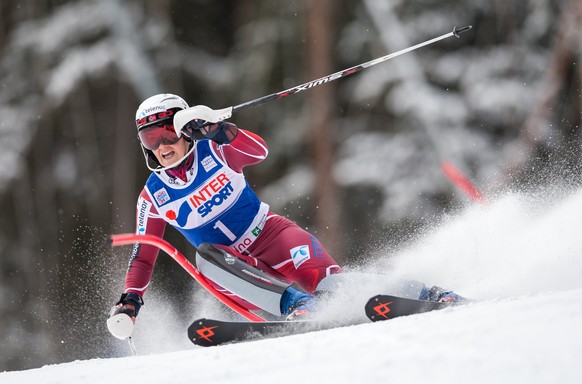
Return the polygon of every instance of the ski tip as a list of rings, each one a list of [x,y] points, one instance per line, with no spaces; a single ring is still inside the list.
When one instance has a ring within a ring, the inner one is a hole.
[[[471,29],[473,27],[470,25],[468,26],[457,28],[456,26],[454,27],[452,32],[455,37],[459,38],[461,33],[463,33]]]

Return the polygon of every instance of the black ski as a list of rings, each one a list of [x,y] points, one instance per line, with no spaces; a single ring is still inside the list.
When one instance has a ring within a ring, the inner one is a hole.
[[[452,306],[462,304],[459,302],[438,302],[418,300],[405,298],[389,295],[378,295],[369,299],[365,307],[365,311],[368,318],[374,322],[379,321],[386,320],[398,317],[422,313],[446,308]]]
[[[194,321],[188,328],[188,337],[194,344],[205,347],[238,342],[277,337],[329,329],[353,324],[337,322],[308,321],[274,321],[258,322],[236,321],[225,321],[203,318]],[[368,318],[373,322],[442,309],[447,307],[462,304],[458,302],[436,302],[411,299],[388,295],[378,295],[371,298],[365,306],[365,312]]]
[[[293,334],[298,334],[325,329],[334,327],[333,325],[321,322],[313,321],[278,321],[256,322],[232,321],[223,321],[203,318],[194,321],[188,328],[188,338],[195,344],[201,346],[213,346],[222,344],[283,336]]]

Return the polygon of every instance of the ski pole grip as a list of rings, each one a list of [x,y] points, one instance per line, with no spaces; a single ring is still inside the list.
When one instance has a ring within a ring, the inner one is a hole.
[[[214,110],[204,105],[197,105],[177,112],[173,119],[174,128],[178,137],[181,133],[183,128],[189,123],[194,120],[202,120],[213,123],[225,120],[232,116],[233,108],[231,107],[218,110]]]
[[[111,317],[107,321],[107,327],[110,333],[115,337],[122,340],[129,338],[132,334],[134,329],[134,320],[124,313],[120,313]]]

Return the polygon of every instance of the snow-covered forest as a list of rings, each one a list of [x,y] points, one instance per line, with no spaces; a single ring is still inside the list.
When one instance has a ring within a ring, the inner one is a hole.
[[[235,105],[312,80],[450,32],[454,26],[474,26],[458,38],[449,38],[331,83],[235,114],[231,121],[264,137],[269,145],[269,159],[245,171],[248,180],[272,210],[289,217],[316,234],[341,263],[352,268],[380,260],[379,265],[390,264],[390,256],[451,217],[484,202],[473,199],[448,170],[453,167],[479,189],[487,205],[511,192],[552,198],[558,191],[562,196],[581,187],[581,100],[582,4],[578,0],[456,1],[417,0],[307,1],[143,1],[127,0],[25,1],[9,0],[0,2],[0,209],[0,370],[17,370],[79,359],[115,356],[120,353],[104,325],[110,306],[119,298],[130,250],[106,245],[109,234],[134,231],[136,198],[148,174],[136,137],[134,114],[140,101],[157,92],[181,94],[191,105],[202,104],[217,108]],[[213,299],[198,291],[193,280],[168,258],[160,257],[146,303],[157,303],[167,318],[221,307]],[[174,231],[168,229],[166,238],[186,254],[193,249]]]

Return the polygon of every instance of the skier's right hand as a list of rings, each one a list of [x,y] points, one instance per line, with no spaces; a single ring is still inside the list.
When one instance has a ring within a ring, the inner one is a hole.
[[[125,339],[131,336],[136,316],[137,316],[142,305],[144,304],[143,299],[139,294],[131,292],[122,294],[120,300],[111,309],[109,318],[107,321],[107,325],[110,332],[114,336],[120,339]]]
[[[174,127],[177,132],[181,132],[187,134],[191,131],[195,131],[208,125],[217,123],[226,120],[232,116],[232,107],[219,110],[215,110],[203,105],[198,105],[178,111],[174,116],[173,121]]]

